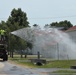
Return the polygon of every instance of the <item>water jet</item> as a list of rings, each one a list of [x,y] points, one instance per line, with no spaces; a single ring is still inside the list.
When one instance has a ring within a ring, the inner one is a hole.
[[[10,33],[20,37],[26,41],[31,42],[33,44],[32,53],[33,54],[37,54],[38,50],[42,56],[42,57],[54,59],[58,60],[63,59],[76,59],[76,52],[75,48],[76,50],[76,45],[70,38],[68,34],[62,31],[60,31],[55,28],[48,28],[42,29],[38,27],[34,27],[34,28],[27,27],[27,28],[20,29],[12,32]]]

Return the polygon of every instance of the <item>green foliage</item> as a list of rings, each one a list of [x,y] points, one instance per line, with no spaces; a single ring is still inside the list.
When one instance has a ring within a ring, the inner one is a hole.
[[[51,72],[54,73],[76,73],[75,69],[74,71],[72,70],[59,70],[57,71]],[[69,75],[70,74],[68,74],[68,75]]]
[[[18,10],[14,9],[12,10],[10,18],[11,16],[12,18],[12,24],[17,23],[19,24],[17,25],[24,27],[28,27],[29,22],[27,20],[26,13],[24,13],[19,7]]]
[[[26,27],[29,27],[29,24],[28,26],[29,22],[27,20],[26,12],[25,14],[20,8],[16,9],[14,8],[11,12],[11,14],[8,19],[6,23],[7,25],[10,29],[12,31]]]
[[[39,25],[35,24],[32,26],[36,27]]]
[[[33,45],[31,44],[33,43],[27,42],[27,47],[31,49],[32,49]]]
[[[11,14],[6,22],[6,26],[7,25],[9,29],[8,32],[11,32],[25,27],[29,27],[29,24],[28,26],[29,22],[27,20],[27,18],[26,13],[21,10],[20,8],[16,9],[14,8],[11,12]],[[21,50],[24,49],[22,50],[26,49],[26,42],[18,37],[10,34],[10,40],[9,38],[10,42],[10,48],[13,50]]]
[[[49,25],[51,26],[60,27],[64,27],[64,30],[66,30],[71,27],[73,26],[70,21],[64,20],[66,21],[61,21],[58,23],[59,22],[54,22]]]

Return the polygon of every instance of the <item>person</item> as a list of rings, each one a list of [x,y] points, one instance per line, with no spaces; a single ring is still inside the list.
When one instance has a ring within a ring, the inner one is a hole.
[[[1,41],[3,41],[5,37],[5,33],[6,31],[2,29],[0,31],[1,37]]]

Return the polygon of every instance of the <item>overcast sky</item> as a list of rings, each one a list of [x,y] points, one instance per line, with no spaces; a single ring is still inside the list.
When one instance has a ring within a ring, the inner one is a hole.
[[[22,11],[26,12],[28,19],[28,20],[30,24],[28,25],[32,26],[33,24],[37,24],[41,26],[42,28],[45,24],[49,24],[53,22],[54,22],[58,21],[57,22],[66,20],[70,21],[73,25],[76,25],[76,0],[0,0],[0,21],[2,20],[6,21],[8,17],[9,17],[11,12],[13,8],[17,8],[15,9],[20,8],[22,9]]]

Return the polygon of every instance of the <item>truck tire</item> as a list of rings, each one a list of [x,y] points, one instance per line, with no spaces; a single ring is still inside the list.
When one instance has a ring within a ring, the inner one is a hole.
[[[8,55],[4,55],[3,57],[3,61],[7,61],[8,59]]]

